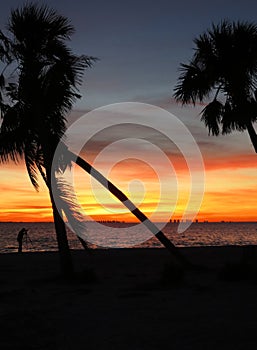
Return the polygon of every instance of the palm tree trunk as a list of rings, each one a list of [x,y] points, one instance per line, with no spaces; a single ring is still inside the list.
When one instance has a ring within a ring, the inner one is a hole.
[[[53,201],[51,199],[52,205],[54,222],[58,247],[60,263],[60,266],[61,274],[66,277],[72,277],[74,273],[74,269],[70,251],[68,242],[66,229],[64,221],[62,217],[58,211]],[[52,199],[52,194],[51,197]]]
[[[250,121],[247,125],[247,130],[249,135],[255,151],[257,154],[257,135],[255,130],[251,122]]]
[[[99,182],[118,199],[130,210],[130,212],[142,222],[168,250],[179,264],[181,264],[184,266],[193,266],[180,252],[156,225],[149,220],[128,198],[123,192],[122,192],[99,172],[93,167],[83,159],[67,149],[67,154],[68,158],[78,165],[92,176]]]
[[[66,227],[62,216],[59,212],[56,206],[53,195],[52,189],[55,188],[54,179],[51,180],[51,168],[47,167],[46,172],[46,177],[48,181],[48,185],[51,181],[51,186],[47,185],[48,187],[52,206],[54,223],[55,227],[57,241],[59,254],[61,274],[68,279],[74,275],[74,269],[70,251],[67,236]]]
[[[256,260],[256,249],[257,249],[256,245],[252,245],[254,246],[249,246],[243,247],[243,252],[241,262],[242,263],[246,264],[253,263],[254,259]],[[247,130],[251,140],[253,146],[256,153],[257,153],[257,135],[255,130],[251,122],[250,121],[247,125]]]

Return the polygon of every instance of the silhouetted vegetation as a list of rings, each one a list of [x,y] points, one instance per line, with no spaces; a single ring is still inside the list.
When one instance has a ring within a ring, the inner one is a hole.
[[[195,50],[192,59],[186,64],[181,64],[181,73],[175,90],[174,97],[183,104],[187,104],[191,103],[195,105],[198,102],[207,104],[202,111],[202,115],[201,120],[204,122],[210,133],[217,136],[220,132],[224,134],[228,134],[234,130],[242,131],[247,130],[255,150],[257,153],[257,137],[253,124],[257,119],[257,25],[253,23],[222,21],[219,25],[214,25],[208,30],[194,40],[195,46]]]
[[[72,190],[67,186],[52,176],[52,162],[56,148],[65,132],[66,128],[66,115],[71,109],[76,99],[80,97],[78,87],[82,80],[82,76],[85,69],[91,67],[96,58],[83,55],[76,56],[66,44],[74,32],[74,28],[66,17],[61,16],[55,11],[46,6],[39,6],[32,3],[28,3],[12,12],[7,27],[7,33],[0,31],[0,59],[5,66],[0,76],[0,86],[2,94],[0,103],[2,122],[0,133],[0,161],[4,162],[24,160],[31,181],[36,190],[38,190],[38,173],[42,176],[48,188],[53,210],[53,214],[59,251],[61,260],[61,270],[64,275],[69,276],[73,274],[73,266],[70,254],[66,231],[62,212],[58,211],[53,195],[53,187],[58,194],[60,199],[58,208],[63,210],[73,221],[72,214],[76,212],[76,204],[73,208]],[[123,193],[82,158],[68,150],[63,143],[63,157],[56,172],[65,170],[69,163],[74,162],[94,177],[122,202],[130,203],[129,207],[134,207]],[[187,261],[160,230],[156,236],[172,254],[183,264],[189,265]],[[149,226],[148,218],[136,207],[132,212],[140,220]],[[156,227],[151,222],[152,232],[156,233]]]
[[[64,274],[72,274],[73,270],[64,222],[54,203],[51,182],[56,181],[51,176],[51,166],[55,149],[66,129],[66,120],[65,116],[79,96],[78,89],[84,70],[92,65],[94,58],[82,55],[78,56],[73,53],[66,43],[74,32],[74,28],[66,17],[60,15],[54,10],[46,6],[40,6],[32,3],[28,3],[20,8],[11,11],[6,33],[0,31],[0,59],[5,65],[0,77],[2,95],[0,103],[2,121],[0,139],[0,158],[2,162],[12,161],[17,162],[24,159],[30,179],[34,187],[38,191],[38,173],[42,176],[48,188],[52,204],[56,232],[61,261],[61,269]]]
[[[220,133],[227,134],[235,130],[242,131],[247,130],[256,153],[257,153],[257,135],[253,125],[257,120],[257,24],[246,22],[238,22],[222,21],[219,25],[214,25],[208,30],[194,40],[195,46],[195,50],[192,59],[186,64],[181,64],[181,73],[174,93],[174,97],[183,104],[195,104],[198,102],[206,104],[202,111],[201,119],[205,124],[208,129],[210,134],[218,136]],[[234,278],[243,278],[247,269],[250,274],[250,267],[248,263],[240,263],[237,267],[236,277],[234,274],[235,270],[233,265],[227,265],[223,271],[223,276]],[[250,259],[249,254],[246,260]]]

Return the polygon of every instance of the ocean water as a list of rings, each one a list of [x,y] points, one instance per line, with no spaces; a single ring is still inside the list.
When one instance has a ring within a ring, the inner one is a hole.
[[[183,247],[210,246],[241,245],[257,245],[257,223],[220,223],[193,223],[184,233],[177,233],[177,224],[171,223],[167,224],[162,230],[167,236],[176,246]],[[0,223],[0,253],[9,253],[17,251],[17,235],[20,229],[24,227],[28,229],[29,239],[24,239],[23,250],[32,252],[39,251],[57,251],[57,245],[53,223]],[[113,247],[162,248],[161,244],[154,236],[139,244],[138,241],[131,236],[130,231],[125,231],[132,226],[124,223],[109,223],[105,225],[102,224],[97,227],[92,223],[87,223],[90,241],[93,243],[88,245],[92,248],[100,248],[108,245]],[[76,235],[68,229],[68,237],[71,249],[83,249]],[[140,226],[133,226],[135,231],[140,231]],[[146,237],[151,237],[151,234]]]

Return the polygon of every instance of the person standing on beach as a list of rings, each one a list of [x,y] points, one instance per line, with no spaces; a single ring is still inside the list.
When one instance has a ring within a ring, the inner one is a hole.
[[[17,236],[17,240],[19,244],[18,251],[18,253],[22,253],[22,247],[23,239],[24,235],[27,235],[28,230],[24,228],[22,228],[19,232]]]

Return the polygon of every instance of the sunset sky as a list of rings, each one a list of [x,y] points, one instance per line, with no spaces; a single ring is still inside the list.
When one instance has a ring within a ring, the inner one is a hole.
[[[82,97],[75,106],[68,119],[70,124],[90,110],[110,104],[124,102],[141,102],[161,107],[178,117],[186,126],[194,137],[202,154],[205,168],[205,193],[197,219],[205,220],[257,221],[257,158],[246,133],[236,133],[229,135],[216,137],[208,136],[208,132],[200,121],[199,114],[203,106],[190,107],[181,107],[171,98],[178,74],[179,63],[188,61],[193,53],[193,39],[209,27],[223,19],[257,21],[257,4],[255,0],[235,1],[218,0],[212,1],[173,1],[167,0],[149,1],[99,1],[43,1],[71,19],[77,31],[71,42],[72,49],[79,54],[85,53],[99,58],[93,68],[86,73],[84,82],[81,88]],[[23,164],[9,164],[0,166],[0,221],[51,221],[51,210],[47,191],[42,182],[38,194],[32,187]],[[105,161],[99,162],[99,170],[105,172],[106,168],[112,169],[109,174],[110,179],[128,195],[150,217],[159,203],[160,187],[158,174],[158,156],[153,154],[154,169],[149,165],[149,161],[137,160],[137,154],[114,164],[111,151],[110,155],[105,157]],[[152,142],[165,152],[173,166],[174,176],[165,178],[163,174],[163,181],[171,184],[171,196],[165,196],[155,219],[161,221],[168,216],[177,220],[183,215],[188,197],[190,175],[185,161],[179,152],[156,134],[146,135],[147,141]],[[75,168],[75,187],[79,201],[89,216],[98,220],[108,220],[112,219],[133,221],[133,219],[122,206],[100,187],[95,187],[93,196],[89,176]],[[124,133],[117,129],[111,134],[100,133],[83,151],[83,156],[91,163],[103,149],[120,138],[140,138],[137,128],[132,127]],[[10,0],[0,5],[0,26],[4,28],[10,9],[22,5],[23,1]],[[117,152],[121,159],[125,151],[118,147]]]

